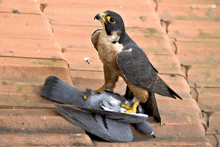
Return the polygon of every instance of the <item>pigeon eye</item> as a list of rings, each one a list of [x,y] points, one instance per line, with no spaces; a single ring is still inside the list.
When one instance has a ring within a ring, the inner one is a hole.
[[[107,19],[109,23],[115,24],[116,23],[115,19],[110,16],[108,16]]]

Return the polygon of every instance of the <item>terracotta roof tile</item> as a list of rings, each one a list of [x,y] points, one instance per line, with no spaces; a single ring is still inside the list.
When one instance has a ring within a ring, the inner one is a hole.
[[[173,20],[169,27],[169,37],[174,38],[180,38],[197,39],[195,38],[204,39],[216,39],[220,40],[219,35],[217,32],[219,32],[219,28],[214,27],[217,26],[219,26],[220,22],[203,21],[203,23],[202,23],[199,21],[178,20],[177,20]],[[180,28],[182,29],[179,29]]]
[[[138,45],[140,47],[148,54],[146,55],[155,54],[160,54],[173,55],[173,53],[170,49],[170,45],[168,42],[169,39],[167,35],[166,37],[164,30],[160,27],[161,28],[152,27],[150,28],[143,28],[145,29],[137,28],[126,28],[126,31],[128,34]]]
[[[179,110],[190,109],[194,109],[194,110],[199,112],[198,105],[194,99],[183,100],[179,100],[173,99],[167,97],[161,98],[163,97],[157,99],[158,107],[162,109],[164,108],[165,110],[165,108],[168,109],[176,109],[177,111]],[[181,107],[178,106],[181,105]]]
[[[149,58],[149,59],[153,65],[159,72],[160,73],[161,73],[178,74],[183,75],[178,58],[176,55],[153,55],[153,54],[148,56]],[[167,60],[168,59],[170,60]]]
[[[216,135],[207,135],[207,137],[210,141],[213,147],[214,146],[218,146],[218,141],[215,136]]]
[[[44,133],[30,134],[26,134],[20,133],[19,135],[17,134],[4,134],[0,136],[0,140],[3,144],[11,146],[28,146],[32,145],[39,146],[48,146],[46,145],[55,146],[93,146],[93,145],[88,135],[84,134],[52,134]]]
[[[33,59],[30,59],[31,58],[52,59],[56,60],[57,59],[61,59],[65,60],[65,58],[61,52],[59,51],[61,50],[59,46],[55,40],[49,39],[30,39],[12,38],[0,36],[0,47],[1,51],[0,52],[0,56],[13,57],[18,57],[29,58],[30,60],[25,59],[23,59],[31,62],[33,61],[34,63]],[[2,58],[1,60],[6,60],[4,61],[17,59],[20,65],[22,61],[22,58],[21,59],[11,58]]]
[[[177,41],[176,44],[178,48],[177,53],[178,56],[182,64],[191,65],[197,64],[202,65],[210,64],[214,65],[215,64],[219,64],[219,53],[220,55],[219,41],[214,41],[210,42],[206,41],[200,42],[181,42]]]
[[[4,13],[0,13],[1,24],[0,25],[0,37],[4,37],[17,38],[23,38],[28,39],[26,38],[33,39],[52,39],[53,37],[52,31],[48,20],[44,15],[38,15],[22,14]]]
[[[158,12],[161,19],[170,20],[197,20],[202,21],[215,20],[215,21],[219,20],[219,12],[220,12],[218,8],[213,8],[218,4],[216,3],[211,1],[207,2],[203,1],[191,1],[189,4],[188,0],[185,4],[178,4],[178,2],[170,3],[168,3],[164,1],[160,2],[159,1]]]
[[[40,5],[37,0],[15,0],[17,1],[11,0],[6,0],[1,1],[0,13],[6,13],[4,12],[11,13],[15,10],[19,10],[17,11],[22,14],[24,13],[29,14],[42,14],[42,13],[39,8],[40,8]]]
[[[219,88],[196,88],[197,94],[198,92],[198,98],[197,96],[199,106],[201,110],[208,111],[220,111],[219,94]]]
[[[30,134],[45,133],[50,133],[55,132],[58,134],[72,134],[72,132],[78,133],[81,134],[85,132],[80,128],[75,125],[74,125],[67,120],[64,120],[63,117],[55,113],[57,115],[51,116],[44,115],[44,111],[41,111],[42,114],[28,115],[24,116],[26,115],[16,116],[17,115],[3,116],[1,118],[1,127],[3,128],[1,133],[6,133],[6,131],[8,135],[10,134],[12,135],[16,133],[22,133],[20,134],[26,133]],[[11,111],[15,111],[16,110],[11,109]],[[30,110],[25,110],[27,111],[29,111]],[[25,111],[23,112],[26,113]]]
[[[189,69],[188,73],[188,77],[189,83],[191,87],[194,87],[195,85],[199,87],[207,87],[205,88],[213,87],[220,88],[220,84],[219,82],[220,78],[220,74],[219,67],[217,64],[210,65],[202,64],[198,65],[200,66],[195,65],[191,66],[193,67]]]
[[[220,42],[217,40],[204,40],[204,39],[199,41],[195,40],[196,41],[192,40],[188,39],[189,40],[183,40],[178,38],[176,42],[177,45],[180,50],[185,50],[183,49],[189,50],[189,49],[193,50],[208,49],[212,49],[219,50],[219,48]]]
[[[81,48],[73,49],[69,50],[69,47],[64,53],[70,66],[70,69],[79,70],[99,71],[103,71],[102,63],[99,58],[98,55],[97,51],[94,49],[91,51],[89,51],[85,49],[79,49]],[[92,62],[90,64],[86,62],[84,58],[90,58],[88,59]]]
[[[58,67],[52,65],[57,61],[44,61],[40,60],[42,61],[35,62],[31,64],[35,64],[32,66],[28,66],[4,65],[0,66],[1,80],[8,84],[25,85],[33,84],[34,85],[40,85],[45,82],[45,78],[52,74],[59,77],[65,80],[69,78],[65,76],[68,75],[69,71],[66,67],[65,64],[67,64],[63,61],[58,61],[57,63]],[[37,64],[39,65],[43,64],[43,66],[34,66]],[[61,68],[60,66],[61,64]],[[62,66],[63,64],[63,68]]]
[[[95,50],[91,42],[91,35],[96,29],[100,29],[102,27],[94,27],[78,26],[64,25],[60,25],[54,24],[56,25],[52,25],[53,31],[54,29],[54,34],[60,43],[62,48],[67,48],[71,49],[80,48],[88,50],[93,51]]]
[[[220,120],[219,122],[220,118],[220,112],[218,111],[216,112],[215,112],[210,116],[209,121],[209,128],[207,129],[212,130],[218,132],[220,132]]]

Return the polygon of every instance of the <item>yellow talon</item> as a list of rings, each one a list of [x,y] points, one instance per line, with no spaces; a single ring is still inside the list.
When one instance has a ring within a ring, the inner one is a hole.
[[[139,103],[140,102],[135,102],[132,106],[128,106],[124,104],[121,104],[121,107],[126,108],[124,109],[128,109],[124,112],[127,113],[136,113],[137,107]]]
[[[124,104],[121,104],[121,108],[122,107],[126,109],[130,109],[131,107],[132,106],[128,106]]]
[[[97,94],[101,91],[107,90],[106,89],[103,85],[102,87],[94,91],[96,92],[93,93]]]
[[[83,99],[84,98],[85,100],[88,96],[89,95],[84,95]]]
[[[93,93],[97,94],[101,91],[107,90],[106,89],[103,85],[102,87],[94,91],[96,92]],[[87,99],[88,95],[84,95],[83,98],[86,99]]]

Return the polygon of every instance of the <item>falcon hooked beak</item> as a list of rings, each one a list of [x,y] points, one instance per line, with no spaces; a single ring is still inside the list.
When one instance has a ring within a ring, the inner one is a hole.
[[[104,12],[102,13],[100,13],[95,16],[94,19],[100,20],[101,22],[105,22],[106,18],[105,19],[106,16]]]

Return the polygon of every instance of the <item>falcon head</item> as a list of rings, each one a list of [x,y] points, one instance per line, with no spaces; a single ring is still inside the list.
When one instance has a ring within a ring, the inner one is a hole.
[[[123,21],[120,15],[112,11],[108,10],[102,13],[97,14],[94,19],[96,19],[100,21],[101,21],[102,25],[103,25],[103,29],[105,30],[107,35],[112,35],[116,33],[120,39],[121,38],[124,36],[125,32],[124,22]]]

